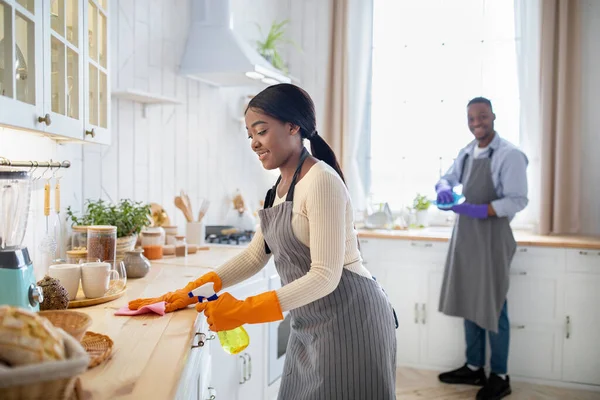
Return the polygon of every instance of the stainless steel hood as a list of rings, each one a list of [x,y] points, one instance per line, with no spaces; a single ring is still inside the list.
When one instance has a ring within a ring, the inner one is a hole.
[[[191,0],[191,24],[179,72],[185,76],[218,86],[241,86],[258,85],[262,86],[280,83],[290,83],[291,79],[282,72],[275,68],[254,49],[251,45],[232,29],[230,7],[230,0]]]

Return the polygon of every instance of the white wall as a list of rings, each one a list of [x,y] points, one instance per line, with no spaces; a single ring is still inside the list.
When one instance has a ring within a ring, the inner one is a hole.
[[[582,120],[583,137],[582,142],[582,194],[581,199],[582,221],[582,229],[585,234],[600,235],[600,159],[599,155],[600,147],[600,71],[598,67],[600,63],[600,1],[594,0],[582,0],[582,23],[583,27],[582,44],[583,59],[582,76],[583,99]]]
[[[60,177],[61,193],[61,216],[64,221],[66,205],[77,205],[81,204],[82,180],[82,154],[81,145],[68,144],[60,145],[49,139],[30,133],[0,127],[0,156],[19,161],[24,160],[47,161],[51,159],[60,161],[67,160],[71,162],[71,168],[59,170],[55,175]],[[28,248],[33,261],[40,260],[40,252],[38,247],[41,240],[45,235],[46,229],[45,218],[43,213],[44,191],[43,191],[45,180],[36,180],[33,185],[29,214],[27,230],[24,243]],[[53,209],[50,219],[50,228],[53,229],[54,223],[58,220],[54,210],[54,187],[55,183],[53,179],[51,183],[52,189],[51,204]],[[38,178],[44,170],[40,168],[32,174]],[[67,237],[65,224],[63,224],[62,236]],[[44,177],[49,177],[53,174],[47,173]]]
[[[229,198],[238,187],[252,210],[256,209],[276,177],[264,170],[250,149],[243,125],[232,118],[233,110],[240,112],[238,101],[248,91],[237,89],[219,89],[177,76],[177,66],[185,43],[189,19],[189,0],[112,0],[110,4],[112,89],[134,88],[179,99],[182,105],[149,107],[146,119],[142,115],[142,105],[127,101],[112,99],[112,143],[110,147],[91,145],[61,145],[35,134],[0,127],[0,156],[18,160],[68,159],[73,164],[70,169],[62,171],[62,217],[68,205],[79,211],[87,198],[103,198],[115,201],[124,198],[161,203],[183,232],[184,219],[181,212],[173,206],[173,198],[182,188],[188,192],[197,211],[200,199],[207,196],[213,203],[206,220],[212,224],[223,223],[230,205]],[[258,39],[257,22],[267,31],[273,20],[290,19],[289,35],[303,49],[301,54],[291,45],[283,52],[289,62],[290,71],[313,97],[317,106],[318,122],[322,124],[322,111],[325,98],[329,1],[307,0],[231,0],[235,29],[251,41]],[[25,241],[35,260],[39,258],[38,245],[45,232],[45,219],[43,215],[43,182],[37,181],[32,195],[29,225]]]
[[[112,99],[112,145],[108,148],[85,147],[84,198],[105,198],[115,201],[124,198],[155,202],[163,205],[182,232],[185,221],[181,212],[173,206],[173,197],[182,189],[187,191],[197,212],[202,196],[210,199],[211,205],[206,222],[213,224],[223,223],[231,206],[230,199],[236,189],[240,189],[252,211],[257,209],[267,190],[275,179],[272,173],[265,172],[250,148],[243,124],[232,117],[241,115],[240,100],[244,95],[256,93],[238,89],[220,89],[178,76],[177,69],[186,40],[189,23],[189,0],[168,1],[164,0],[112,1],[111,19],[112,90],[132,88],[179,99],[182,105],[150,106],[145,119],[142,115],[142,105],[128,101]],[[234,14],[234,28],[250,41],[258,38],[257,22],[267,31],[273,20],[293,19],[293,25],[288,29],[296,29],[304,34],[311,29],[315,35],[313,16],[318,15],[317,1],[306,1],[312,5],[308,26],[299,22],[305,15],[290,13],[291,1],[265,0],[258,1],[232,0],[231,7]],[[301,79],[308,75],[315,80],[317,76],[317,66],[310,63],[311,71],[307,74],[303,73],[304,63],[294,66],[297,58],[292,60],[291,71]],[[317,41],[313,39],[301,56],[312,60],[312,50]]]

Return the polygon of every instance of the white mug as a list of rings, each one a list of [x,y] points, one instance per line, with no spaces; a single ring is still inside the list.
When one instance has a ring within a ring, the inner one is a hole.
[[[81,266],[77,264],[59,264],[55,265],[50,265],[48,272],[49,276],[60,281],[61,285],[67,290],[69,300],[73,300],[76,298],[80,283],[81,273]]]
[[[117,277],[113,278],[119,280],[119,273],[115,270],[111,270],[111,264],[106,262],[93,262],[81,264],[82,285],[84,294],[86,298],[96,298],[103,297],[109,289],[110,278],[113,274]]]

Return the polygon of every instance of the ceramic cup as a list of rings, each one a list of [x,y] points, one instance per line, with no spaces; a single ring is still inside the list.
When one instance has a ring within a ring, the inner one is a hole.
[[[81,275],[81,266],[77,264],[56,264],[54,265],[50,265],[48,272],[49,276],[60,281],[61,285],[67,290],[69,300],[73,300],[76,298],[79,287]]]
[[[113,279],[119,279],[119,273],[115,270],[111,270],[111,264],[106,262],[91,262],[89,263],[85,263],[81,265],[82,286],[85,297],[90,299],[102,297],[108,292],[111,275],[114,275]]]

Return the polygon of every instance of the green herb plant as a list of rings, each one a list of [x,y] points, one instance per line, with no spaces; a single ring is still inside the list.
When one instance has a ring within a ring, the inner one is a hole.
[[[428,200],[426,196],[421,195],[417,193],[417,194],[413,201],[413,209],[417,211],[422,211],[426,210],[430,207],[431,203],[430,200]]]
[[[135,234],[139,234],[143,228],[151,224],[151,210],[150,205],[142,202],[134,202],[128,199],[121,200],[117,205],[111,204],[101,199],[97,200],[88,199],[83,214],[77,218],[70,205],[67,208],[67,215],[71,220],[73,225],[89,226],[92,225],[111,225],[117,227],[117,236],[118,238],[131,236]]]

